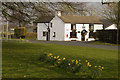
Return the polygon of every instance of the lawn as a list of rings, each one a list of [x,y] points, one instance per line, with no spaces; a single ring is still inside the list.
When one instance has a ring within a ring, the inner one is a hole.
[[[118,51],[113,50],[109,50],[93,48],[88,47],[76,46],[67,46],[54,44],[42,43],[28,43],[12,41],[7,41],[9,42],[3,42],[2,47],[2,62],[3,69],[2,67],[3,73],[3,78],[77,78],[75,77],[79,78],[82,76],[80,75],[74,74],[55,67],[40,61],[39,60],[40,54],[45,53],[53,53],[54,55],[58,55],[64,57],[74,59],[80,59],[84,60],[86,59],[90,60],[91,64],[100,65],[104,66],[105,69],[102,72],[102,78],[117,78],[118,76]]]

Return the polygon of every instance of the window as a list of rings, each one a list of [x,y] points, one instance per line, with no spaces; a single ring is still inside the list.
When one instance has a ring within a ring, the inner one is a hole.
[[[93,24],[90,24],[89,27],[89,31],[94,31],[94,27]]]
[[[70,38],[77,38],[77,32],[70,32]]]
[[[47,32],[43,31],[43,36],[46,36]]]
[[[52,23],[50,23],[50,27],[52,28]]]
[[[89,38],[93,38],[94,34],[93,30],[92,32],[91,30],[89,33]]]
[[[53,37],[57,36],[56,35],[55,31],[53,34]]]
[[[71,30],[76,30],[76,24],[71,24]]]

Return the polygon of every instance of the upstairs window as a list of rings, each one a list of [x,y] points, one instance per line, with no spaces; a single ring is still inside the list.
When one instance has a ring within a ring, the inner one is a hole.
[[[43,31],[43,36],[46,36],[47,32]]]
[[[89,31],[94,31],[94,26],[95,25],[91,24],[89,26]]]
[[[50,23],[50,27],[52,28],[52,23]]]
[[[71,29],[72,31],[76,30],[76,24],[71,24]]]
[[[54,37],[56,37],[56,33],[54,31],[53,36]]]

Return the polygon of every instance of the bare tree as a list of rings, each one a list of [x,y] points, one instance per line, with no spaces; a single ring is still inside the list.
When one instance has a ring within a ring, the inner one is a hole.
[[[55,3],[51,2],[2,2],[2,14],[8,19],[12,21],[13,20],[19,23],[19,26],[25,25],[27,22],[27,24],[34,20],[39,19],[40,16],[52,16],[54,15],[56,10],[60,10],[64,12],[64,14],[69,15],[84,15],[82,16],[86,15],[87,10],[84,3],[78,3],[62,2],[64,3],[58,2]]]

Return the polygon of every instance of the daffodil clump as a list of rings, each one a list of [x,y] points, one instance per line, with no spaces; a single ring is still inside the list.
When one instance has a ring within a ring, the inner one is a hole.
[[[100,74],[100,70],[101,71],[105,68],[102,66],[95,66],[90,63],[91,62],[87,60],[83,61],[80,59],[75,59],[77,60],[73,59],[72,60],[64,57],[56,56],[51,53],[47,54],[41,55],[40,59],[41,57],[41,60],[45,59],[43,60],[57,67],[64,69],[73,73],[83,72],[81,71],[88,73],[86,72],[90,72],[93,78],[94,78]]]

